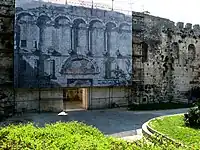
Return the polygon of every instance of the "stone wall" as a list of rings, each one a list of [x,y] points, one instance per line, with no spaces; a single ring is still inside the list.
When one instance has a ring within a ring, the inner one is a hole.
[[[139,39],[144,42],[146,54],[142,64],[144,76],[144,81],[142,97],[137,100],[143,103],[152,102],[177,101],[187,102],[188,99],[191,99],[191,95],[188,95],[188,91],[200,85],[200,58],[200,29],[199,25],[184,24],[180,22],[176,24],[170,20],[145,14],[143,20],[137,18],[138,13],[133,12],[133,19],[131,23],[131,17],[120,13],[95,9],[94,11],[88,8],[69,6],[64,6],[58,5],[54,6],[44,5],[40,3],[32,5],[24,3],[22,7],[17,5],[16,11],[20,27],[16,23],[15,34],[15,64],[15,71],[14,75],[16,88],[23,83],[19,80],[18,74],[25,81],[26,77],[35,77],[37,70],[33,69],[40,61],[36,51],[39,47],[43,47],[45,53],[49,52],[52,55],[45,55],[41,58],[48,58],[48,63],[43,63],[46,68],[50,67],[50,64],[54,64],[53,70],[67,66],[67,61],[62,57],[67,55],[66,59],[70,62],[80,58],[67,59],[75,50],[78,55],[83,48],[84,52],[84,58],[81,53],[81,59],[88,60],[91,65],[95,66],[94,60],[97,66],[102,59],[109,62],[111,57],[113,62],[117,62],[118,66],[126,68],[122,59],[124,55],[130,54],[127,43],[123,46],[123,40],[127,34],[130,28],[130,25],[133,21],[133,30],[139,30],[144,27],[142,35],[138,34],[133,38],[133,42]],[[44,111],[58,111],[62,110],[62,89],[41,89],[40,95],[41,99],[39,103],[39,94],[38,89],[16,89],[14,94],[13,87],[13,40],[14,4],[12,0],[1,0],[0,5],[0,72],[0,95],[1,113],[5,113],[2,107],[12,105],[15,98],[16,102],[16,108],[20,109],[25,107],[29,110],[38,110],[39,108]],[[108,107],[113,102],[123,105],[127,102],[127,89],[123,88],[97,88],[89,88],[89,108],[101,108]],[[95,47],[103,38],[97,40],[85,38],[81,36],[77,36],[71,40],[71,32],[70,27],[78,24],[80,30],[77,35],[85,35],[87,30],[91,25],[95,25],[94,37],[103,37],[102,31],[111,28],[113,32],[109,35],[111,40],[109,45],[107,40],[97,47]],[[52,81],[51,87],[53,87],[54,81],[58,82],[59,72],[58,70],[54,73],[47,69],[42,71],[43,74],[51,75],[55,75],[56,79],[51,76],[44,80]],[[113,80],[108,78],[106,82],[103,78],[96,85],[113,85]],[[24,69],[23,67],[32,67],[31,74],[22,73],[19,68]],[[44,18],[45,22],[46,28],[41,30],[36,25],[40,24]],[[110,73],[105,70],[95,77],[103,77],[107,74],[109,78]],[[27,61],[29,66],[24,66],[24,63],[18,63],[18,59]],[[66,84],[74,87],[76,80],[71,80]],[[103,53],[99,49],[107,50],[110,49],[109,54]],[[135,89],[137,92],[130,96],[137,98],[139,90]],[[81,41],[78,46],[74,44],[77,38]],[[133,64],[133,68],[139,68],[139,64]],[[81,82],[77,85],[89,83],[91,80],[87,82]],[[137,70],[133,70],[133,75],[138,74]],[[42,44],[38,42],[41,38],[44,42]],[[117,47],[123,49],[123,51],[117,51]],[[40,34],[45,36],[38,36],[41,32],[47,34]],[[18,49],[22,49],[19,56]],[[116,39],[117,32],[120,36]],[[113,67],[108,63],[107,67]],[[85,57],[92,57],[89,60]],[[91,46],[91,42],[96,44]],[[36,56],[32,56],[34,51]],[[25,45],[29,48],[24,49]],[[127,59],[131,60],[130,55]],[[92,47],[93,53],[90,53]],[[78,79],[83,76],[81,74]],[[89,75],[87,79],[91,79]],[[26,10],[21,9],[26,7]],[[134,48],[133,51],[138,51]],[[137,50],[142,52],[142,49]],[[39,84],[33,80],[37,84]]]
[[[53,89],[41,89],[40,91],[37,89],[17,89],[16,92],[16,109],[20,112],[23,108],[25,111],[32,112],[59,112],[63,110],[63,89],[51,88]],[[105,87],[94,87],[92,88],[87,88],[84,92],[82,98],[86,100],[87,101],[84,101],[82,105],[83,109],[101,109],[114,107],[118,107],[117,105],[123,106],[127,106],[128,100],[127,102],[126,95],[126,89],[121,87],[115,87],[111,88]],[[79,109],[78,106],[77,109]]]
[[[125,87],[114,87],[110,88],[94,87],[95,88],[90,88],[90,93],[89,108],[92,109],[110,108],[114,107],[118,107],[117,105],[121,106],[126,106],[128,105],[127,94],[128,94]],[[116,105],[114,104],[118,104]]]
[[[55,112],[59,112],[63,110],[63,90],[61,89],[40,89],[40,91],[37,89],[16,89],[16,108],[19,112],[20,111],[23,109],[26,111],[31,112],[40,112],[38,111],[44,112],[48,112],[50,111]]]
[[[140,63],[143,67],[144,83],[144,89],[142,92],[142,98],[137,100],[143,103],[150,102],[161,102],[175,101],[188,102],[188,99],[191,99],[191,95],[188,95],[188,93],[191,89],[200,85],[199,82],[200,44],[200,30],[199,25],[194,25],[192,28],[192,24],[187,23],[184,27],[184,24],[180,22],[175,25],[175,23],[169,20],[145,14],[141,14],[133,13],[133,18],[133,22],[137,23],[134,19],[137,18],[137,15],[140,15],[140,21],[143,21],[144,25],[143,27],[144,31],[138,33],[133,36],[133,41],[138,38],[146,44],[146,48],[144,47],[140,50],[136,48],[132,51],[142,51],[146,53],[147,57],[145,61]],[[134,68],[139,68],[139,64],[133,63]],[[132,73],[137,75],[137,70]],[[137,47],[137,44],[132,44],[136,47]]]
[[[0,3],[0,121],[3,113],[5,115],[10,115],[5,111],[6,107],[11,106],[13,101],[13,85],[12,87],[13,81],[13,58],[13,31],[14,11],[14,4],[13,0],[1,0]],[[11,109],[11,113],[12,115],[12,111]]]

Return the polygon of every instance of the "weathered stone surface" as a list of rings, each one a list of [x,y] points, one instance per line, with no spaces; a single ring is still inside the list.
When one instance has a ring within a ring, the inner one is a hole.
[[[0,105],[0,120],[2,116],[3,115],[7,116],[12,115],[13,111],[14,98],[13,83],[13,40],[14,36],[13,31],[14,11],[14,0],[1,0],[0,3]]]
[[[146,43],[146,48],[139,48],[137,44],[133,44],[133,49],[134,55],[144,52],[143,56],[147,55],[147,60],[143,62],[139,60],[139,62],[134,61],[133,64],[135,72],[133,74],[133,80],[138,80],[134,75],[138,74],[137,68],[141,68],[140,74],[144,77],[138,79],[145,82],[138,82],[138,84],[144,88],[141,92],[136,89],[137,96],[137,101],[142,103],[153,102],[161,102],[175,101],[188,102],[188,99],[191,99],[191,95],[185,95],[188,91],[197,86],[200,86],[199,82],[191,82],[194,81],[198,81],[200,73],[198,67],[200,63],[200,37],[196,36],[200,34],[199,25],[194,25],[192,29],[192,24],[188,23],[184,26],[184,23],[179,22],[175,25],[172,21],[162,18],[151,16],[144,14],[138,14],[133,13],[133,23],[138,16],[138,15],[142,16],[138,19],[144,24],[144,29],[136,34],[133,29],[133,41],[137,38]]]

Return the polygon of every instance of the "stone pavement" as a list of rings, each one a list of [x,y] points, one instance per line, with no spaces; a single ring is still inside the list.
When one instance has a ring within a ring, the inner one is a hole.
[[[74,111],[68,112],[68,116],[60,116],[59,117],[57,113],[29,113],[22,115],[24,116],[18,117],[16,116],[9,119],[6,121],[19,121],[17,122],[24,121],[31,121],[39,125],[40,126],[44,126],[45,123],[53,123],[59,121],[67,122],[70,121],[79,121],[93,126],[97,128],[105,134],[109,136],[117,137],[122,138],[127,140],[140,139],[142,135],[141,128],[143,123],[144,123],[150,119],[160,116],[167,115],[182,113],[186,112],[189,109],[177,109],[171,110],[149,111],[128,111],[124,109],[109,109],[107,110],[102,110],[84,111],[82,110],[78,111]]]

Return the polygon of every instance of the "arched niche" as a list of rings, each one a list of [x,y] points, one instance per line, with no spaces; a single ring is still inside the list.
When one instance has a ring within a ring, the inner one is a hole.
[[[39,29],[39,43],[38,45],[39,49],[45,53],[48,53],[48,49],[51,45],[52,47],[52,37],[53,25],[51,24],[52,22],[51,18],[45,14],[43,14],[39,16],[37,20],[37,23],[36,23]]]
[[[30,49],[34,48],[34,44],[33,44],[37,36],[37,27],[34,23],[35,19],[32,13],[26,12],[21,12],[16,15],[15,33],[15,37],[16,45],[18,48],[25,49],[29,51],[30,51]]]
[[[73,22],[73,39],[74,51],[75,51],[80,54],[83,54],[87,49],[87,24],[85,20],[81,18],[76,18]]]
[[[112,22],[108,22],[107,24],[106,22],[106,30],[104,40],[105,38],[105,42],[104,45],[105,43],[105,48],[107,51],[109,55],[114,56],[117,49],[118,49],[118,45],[116,44],[118,40],[117,39],[117,32],[112,29],[115,29],[117,27],[116,23]]]
[[[68,55],[68,51],[71,49],[72,39],[71,26],[70,28],[71,21],[68,17],[64,16],[57,16],[54,20],[55,24],[52,32],[52,44],[55,49],[64,55]]]
[[[116,34],[117,39],[116,44],[117,42],[117,46],[119,49],[120,53],[124,56],[131,55],[132,53],[132,29],[131,25],[125,22],[123,24],[122,22],[119,26],[119,29],[117,33]]]
[[[100,20],[93,20],[89,22],[89,29],[88,33],[89,37],[89,43],[90,51],[94,54],[92,55],[98,56],[102,56],[104,49],[104,43],[103,45],[104,37],[104,25],[102,21]]]
[[[194,44],[189,44],[188,49],[188,59],[192,61],[194,61],[196,56],[196,48]]]

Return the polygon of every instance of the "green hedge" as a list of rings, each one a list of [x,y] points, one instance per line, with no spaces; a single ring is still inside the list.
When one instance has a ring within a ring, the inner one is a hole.
[[[64,123],[58,122],[60,123],[46,125],[45,127],[41,128],[37,127],[32,124],[22,125],[11,125],[7,127],[0,128],[0,150],[164,150],[162,149],[170,150],[174,150],[176,147],[171,144],[165,143],[161,145],[160,142],[154,141],[153,143],[149,141],[145,140],[143,141],[139,141],[132,143],[110,137],[107,137],[97,129],[93,127],[85,125],[86,124],[76,122]]]
[[[47,150],[56,150],[61,149],[78,150],[83,149],[87,150],[94,149],[102,150],[111,149],[116,149],[116,145],[118,149],[129,149],[130,144],[122,141],[116,141],[111,138],[106,138],[100,131],[95,128],[86,125],[82,123],[72,122],[70,123],[59,123],[47,125],[43,128],[36,127],[32,124],[24,125],[16,125],[18,126],[11,125],[7,127],[0,130],[0,145],[2,145],[0,149],[5,150],[16,149],[23,150],[27,149],[42,150],[40,149]]]

